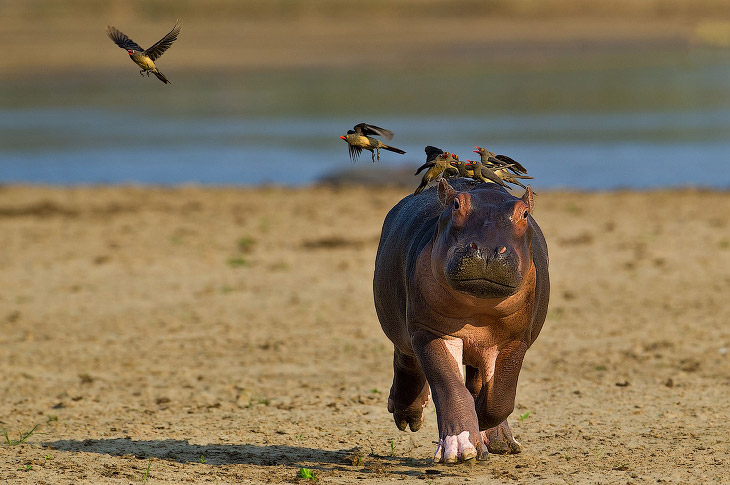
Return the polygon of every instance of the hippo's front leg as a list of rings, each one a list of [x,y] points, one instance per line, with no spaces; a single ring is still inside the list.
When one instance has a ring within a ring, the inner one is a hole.
[[[449,464],[476,458],[486,458],[487,452],[480,435],[473,397],[464,385],[461,371],[463,344],[460,339],[451,339],[447,340],[424,331],[415,331],[411,338],[414,351],[430,385],[437,413],[439,433],[439,444],[434,457],[435,461]]]

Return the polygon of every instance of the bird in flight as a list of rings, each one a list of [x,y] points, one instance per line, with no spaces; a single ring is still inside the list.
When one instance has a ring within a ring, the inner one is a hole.
[[[154,62],[168,49],[177,38],[181,29],[181,20],[178,20],[170,32],[166,34],[163,38],[147,49],[143,49],[126,35],[112,26],[107,26],[106,31],[108,35],[117,46],[126,50],[132,60],[141,68],[140,75],[152,73],[165,84],[170,84],[170,81],[159,71]]]
[[[377,153],[377,159],[380,160],[380,148],[400,154],[405,154],[405,151],[388,145],[371,136],[381,136],[389,140],[393,138],[392,131],[373,125],[362,123],[358,123],[352,130],[348,130],[347,134],[339,137],[348,143],[348,148],[350,159],[354,162],[358,159],[363,149],[371,151],[373,164],[375,161],[376,151]]]

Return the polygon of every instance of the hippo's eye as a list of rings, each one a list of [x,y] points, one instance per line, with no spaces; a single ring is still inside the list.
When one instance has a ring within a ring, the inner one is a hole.
[[[453,205],[454,203],[454,208],[455,210],[459,210],[460,206],[459,200],[458,199],[454,199]]]
[[[522,214],[523,219],[527,219],[529,214],[529,213],[527,210],[523,212],[523,216]]]

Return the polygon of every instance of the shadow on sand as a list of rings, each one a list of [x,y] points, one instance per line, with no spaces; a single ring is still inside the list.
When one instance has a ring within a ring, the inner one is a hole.
[[[432,465],[430,460],[368,454],[357,448],[345,449],[336,451],[280,445],[218,444],[199,445],[180,440],[164,440],[138,441],[122,438],[108,439],[64,440],[43,443],[44,445],[60,451],[97,453],[115,456],[132,456],[142,459],[155,458],[183,463],[199,463],[204,456],[206,464],[215,465],[243,464],[261,466],[278,466],[285,465],[306,466],[317,469],[334,469],[344,471],[369,471],[374,461],[394,468],[405,467],[406,469],[390,469],[391,473],[416,476],[426,473],[441,473],[440,471],[424,469]]]

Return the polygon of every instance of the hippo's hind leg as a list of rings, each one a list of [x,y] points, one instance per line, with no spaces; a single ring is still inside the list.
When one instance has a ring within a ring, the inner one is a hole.
[[[467,375],[466,384],[475,400],[475,406],[479,421],[482,439],[490,453],[501,454],[521,453],[521,446],[514,438],[508,425],[507,418],[514,409],[514,404],[518,375],[527,346],[524,342],[517,340],[510,343],[501,349],[494,362],[494,371],[491,379],[484,385],[484,380],[479,369],[467,366]]]
[[[409,426],[412,432],[419,430],[424,420],[423,410],[429,399],[429,389],[424,373],[415,357],[401,353],[396,346],[394,353],[394,377],[388,400],[388,411],[392,413],[397,427],[403,431]]]
[[[516,454],[521,452],[521,445],[517,442],[513,436],[506,420],[496,426],[480,432],[489,452],[495,454]]]
[[[490,453],[499,454],[515,454],[521,452],[521,446],[514,438],[506,420],[494,427],[484,430],[480,432],[483,441]],[[465,382],[467,388],[476,402],[483,384],[482,375],[479,369],[468,365],[466,367],[466,378]]]

